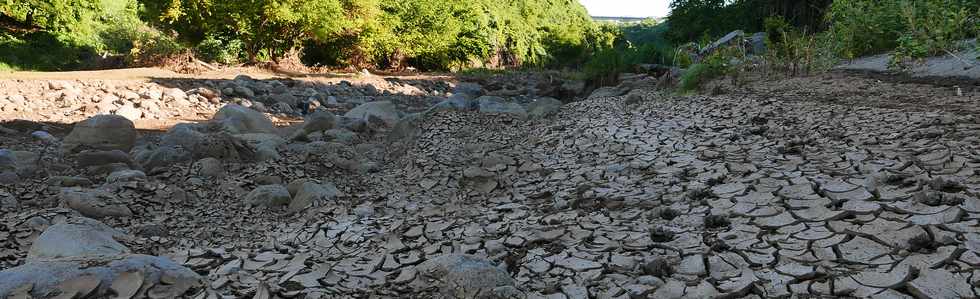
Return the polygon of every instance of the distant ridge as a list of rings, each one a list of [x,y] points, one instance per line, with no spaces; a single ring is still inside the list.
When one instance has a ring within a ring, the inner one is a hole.
[[[662,18],[652,17],[633,17],[611,16],[590,16],[595,21],[613,22],[624,23],[636,23],[641,22],[645,20],[652,19],[659,20]]]

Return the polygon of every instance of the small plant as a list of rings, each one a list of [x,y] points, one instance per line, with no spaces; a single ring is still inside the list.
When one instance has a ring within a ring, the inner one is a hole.
[[[675,219],[676,217],[680,216],[680,212],[674,209],[670,208],[665,208],[660,211],[659,215],[662,219],[670,221],[671,220]]]
[[[705,188],[693,188],[687,192],[686,197],[693,201],[698,201],[712,197],[713,193],[709,189]]]
[[[940,244],[932,239],[929,234],[924,233],[916,236],[908,241],[909,245],[909,251],[923,253],[929,253],[933,252],[938,248]]]
[[[710,215],[704,218],[704,223],[705,227],[711,229],[722,228],[730,226],[730,220],[726,216],[722,215]]]
[[[662,278],[665,278],[670,276],[674,273],[674,269],[666,259],[660,258],[656,258],[646,263],[641,267],[644,275],[650,275]]]
[[[680,91],[685,92],[693,91],[697,89],[703,84],[713,79],[733,74],[733,78],[737,78],[738,72],[738,68],[736,67],[745,56],[744,49],[737,47],[726,47],[717,50],[703,59],[698,63],[691,65],[680,78],[678,87]]]
[[[649,229],[649,235],[652,241],[655,242],[660,243],[672,241],[675,237],[675,234],[661,226],[654,226]]]

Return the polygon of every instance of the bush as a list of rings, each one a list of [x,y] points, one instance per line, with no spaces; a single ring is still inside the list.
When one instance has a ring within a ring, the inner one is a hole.
[[[839,0],[833,2],[826,16],[831,25],[830,32],[842,57],[849,58],[881,53],[896,49],[896,59],[918,58],[940,53],[960,40],[978,34],[970,27],[977,26],[980,4],[974,0],[924,0],[920,1],[898,0]]]
[[[782,68],[793,75],[808,74],[813,70],[827,70],[837,63],[837,51],[833,47],[834,43],[829,40],[833,37],[826,33],[812,34],[801,31],[792,26],[781,17],[771,17],[766,19],[766,42],[768,50],[765,56],[768,65]]]
[[[901,7],[904,30],[897,39],[897,47],[892,61],[893,65],[899,65],[907,61],[957,50],[961,41],[977,33],[974,28],[980,25],[980,11],[975,7],[976,1],[972,7],[964,3],[948,3],[951,1],[933,0],[902,2]]]
[[[681,77],[678,84],[678,89],[683,92],[692,91],[697,89],[704,83],[710,80],[724,76],[735,71],[732,61],[738,59],[744,58],[744,53],[735,47],[721,49],[711,54],[700,62],[692,65],[687,69]]]
[[[58,35],[43,31],[38,31],[21,35],[17,35],[0,32],[0,69],[11,71],[26,70],[55,71],[63,71],[90,67],[92,59],[98,56],[94,48],[90,46],[77,44],[73,41]]]
[[[213,35],[208,35],[194,48],[194,52],[198,59],[208,62],[215,62],[223,64],[231,64],[239,62],[242,55],[242,44],[240,40],[236,39],[223,40]]]

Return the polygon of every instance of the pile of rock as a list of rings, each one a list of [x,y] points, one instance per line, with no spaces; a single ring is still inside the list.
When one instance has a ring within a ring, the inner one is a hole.
[[[165,258],[131,253],[130,249],[116,241],[125,235],[95,220],[78,217],[51,225],[36,239],[31,247],[24,265],[0,271],[0,297],[13,298],[47,298],[55,296],[62,298],[98,298],[112,295],[118,298],[173,298],[183,295],[192,289],[203,286],[202,278],[196,273]]]

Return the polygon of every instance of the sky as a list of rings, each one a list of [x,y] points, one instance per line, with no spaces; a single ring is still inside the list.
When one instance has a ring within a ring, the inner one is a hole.
[[[606,16],[629,17],[665,17],[669,12],[668,6],[671,0],[580,0],[592,16]]]

